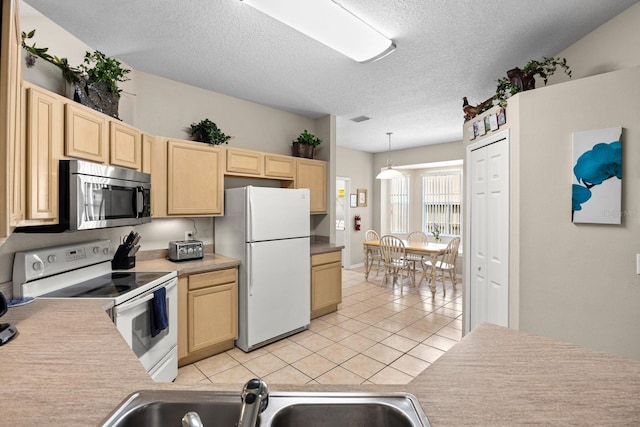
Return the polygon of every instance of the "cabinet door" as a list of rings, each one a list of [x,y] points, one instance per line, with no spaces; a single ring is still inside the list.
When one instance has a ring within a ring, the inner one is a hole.
[[[170,140],[168,144],[168,168],[167,172],[168,182],[168,214],[185,216],[192,215],[221,215],[223,211],[223,184],[222,161],[222,150],[218,147],[209,146],[204,144]]]
[[[134,169],[141,170],[142,159],[141,156],[141,136],[139,130],[124,124],[120,122],[110,121],[110,131],[109,135],[110,143],[110,164]]]
[[[341,282],[342,274],[340,261],[335,263],[326,264],[319,266],[312,267],[311,289],[311,310],[314,311],[333,305],[340,304],[342,297],[342,286]]]
[[[228,148],[226,151],[226,172],[230,174],[236,174],[258,176],[262,175],[262,160],[263,156],[262,153],[254,151]]]
[[[326,162],[322,161],[302,159],[297,159],[296,182],[296,188],[308,188],[310,191],[310,213],[327,213],[327,201]]]
[[[65,154],[66,156],[79,158],[100,163],[107,163],[109,159],[108,156],[108,129],[107,118],[99,113],[95,113],[88,108],[75,103],[67,103],[65,106]]]
[[[167,217],[167,142],[151,135],[142,134],[142,171],[151,175],[151,214],[153,218],[162,217]]]
[[[27,220],[57,220],[58,212],[58,177],[59,161],[62,157],[63,143],[63,101],[56,96],[40,89],[29,87],[27,92],[26,142],[27,168]]]
[[[20,87],[21,77],[21,57],[19,15],[19,2],[15,0],[6,0],[1,3],[1,14],[0,77],[0,162],[3,166],[0,170],[0,245],[9,235],[15,226],[24,216],[24,150],[21,141],[21,98],[22,92]]]
[[[189,315],[188,328],[188,351],[192,352],[200,350],[225,341],[235,339],[237,335],[237,283],[213,286],[189,292],[188,297],[188,311]]]
[[[295,166],[294,157],[267,154],[264,156],[265,172],[264,171],[265,177],[283,179],[294,179]]]

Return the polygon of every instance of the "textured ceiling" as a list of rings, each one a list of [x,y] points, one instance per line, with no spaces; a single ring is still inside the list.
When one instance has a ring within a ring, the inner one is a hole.
[[[118,58],[136,69],[196,86],[315,118],[331,113],[337,116],[337,145],[370,152],[387,151],[388,145],[387,132],[393,132],[392,150],[462,139],[462,97],[467,96],[472,105],[486,99],[495,92],[496,81],[506,70],[544,56],[553,56],[639,0],[482,0],[389,0],[385,1],[339,0],[341,4],[397,43],[396,52],[376,62],[361,65],[267,16],[238,0],[26,0],[30,5],[91,47]],[[372,119],[356,124],[349,119],[366,115]]]

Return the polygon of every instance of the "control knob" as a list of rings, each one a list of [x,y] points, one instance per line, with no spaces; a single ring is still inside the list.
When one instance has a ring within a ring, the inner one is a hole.
[[[33,270],[37,271],[42,270],[44,266],[43,262],[38,260],[39,261],[35,261],[32,265]]]

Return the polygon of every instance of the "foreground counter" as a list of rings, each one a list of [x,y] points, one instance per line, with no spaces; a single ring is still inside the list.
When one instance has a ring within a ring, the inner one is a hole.
[[[491,325],[481,325],[462,340],[408,385],[326,386],[294,386],[270,384],[272,390],[339,391],[407,391],[416,395],[433,425],[512,425],[525,424],[640,425],[640,361],[629,360],[541,337]],[[24,306],[11,308],[1,320],[16,325],[20,334],[0,349],[0,384],[2,424],[13,425],[87,426],[96,425],[132,391],[150,389],[201,389],[238,391],[247,378],[238,378],[237,384],[224,384],[183,386],[153,383],[97,301],[38,300]]]

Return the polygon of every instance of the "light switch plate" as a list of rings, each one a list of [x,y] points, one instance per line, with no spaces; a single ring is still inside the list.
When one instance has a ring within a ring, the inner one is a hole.
[[[636,264],[637,274],[640,275],[640,254],[636,254]]]

